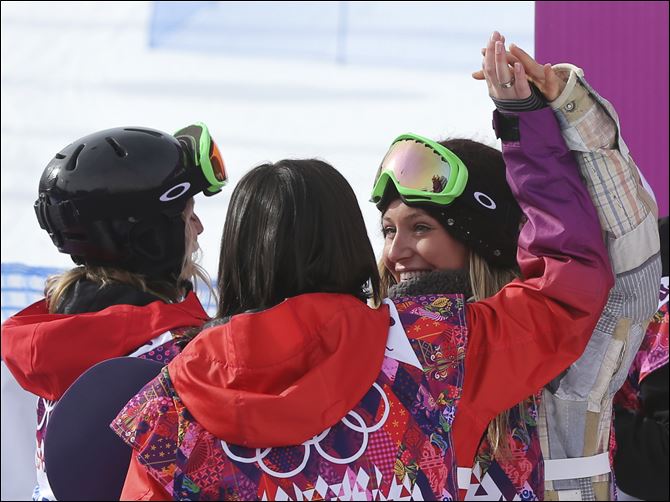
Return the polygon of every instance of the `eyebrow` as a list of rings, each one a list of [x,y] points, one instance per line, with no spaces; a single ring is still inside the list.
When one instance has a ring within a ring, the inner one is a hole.
[[[428,218],[432,220],[436,219],[424,211],[417,209],[412,209],[410,213],[407,215],[407,219],[412,221],[417,219],[424,218]],[[382,216],[382,221],[390,219],[386,216],[386,212]]]

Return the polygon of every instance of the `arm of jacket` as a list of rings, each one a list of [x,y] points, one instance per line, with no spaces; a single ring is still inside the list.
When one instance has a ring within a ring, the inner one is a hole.
[[[550,104],[560,124],[564,138],[579,164],[580,173],[598,213],[615,276],[615,284],[583,355],[563,374],[549,384],[543,398],[547,409],[561,409],[560,413],[547,412],[546,419],[540,426],[546,430],[551,448],[543,447],[544,458],[568,458],[594,455],[608,450],[612,398],[623,383],[644,335],[647,323],[656,310],[661,269],[659,233],[657,227],[657,207],[651,191],[634,162],[621,136],[616,112],[610,103],[598,95],[584,79],[582,70],[568,63],[553,67],[566,82],[565,90]]]
[[[134,454],[131,460],[126,478],[120,498],[123,501],[132,501],[136,500],[147,501],[164,501],[173,500],[172,496],[166,491],[156,479],[151,476],[147,469],[140,465]]]
[[[553,108],[561,127],[565,141],[577,160],[582,175],[598,213],[602,228],[605,233],[611,260],[615,274],[635,269],[657,254],[660,248],[657,226],[658,209],[652,191],[642,176],[620,134],[618,117],[612,105],[598,94],[585,80],[583,70],[571,64],[560,64],[553,67],[557,74],[566,81],[566,87],[558,98],[549,104]]]
[[[614,421],[616,434],[617,450],[614,464],[617,484],[626,493],[644,500],[667,500],[669,496],[669,487],[667,477],[669,466],[669,412],[668,408],[669,396],[668,386],[669,374],[667,364],[646,377],[640,384],[641,398],[644,409],[643,413],[636,414],[622,408],[616,408]]]
[[[581,180],[575,160],[562,138],[556,119],[549,107],[536,111],[518,113],[518,120],[519,141],[502,141],[509,184],[527,218],[519,237],[518,260],[524,280],[514,280],[494,296],[467,306],[467,319],[470,333],[466,357],[463,395],[454,428],[455,445],[460,465],[471,463],[480,437],[491,419],[540,388],[579,357],[599,316],[613,282],[612,274],[595,209]]]

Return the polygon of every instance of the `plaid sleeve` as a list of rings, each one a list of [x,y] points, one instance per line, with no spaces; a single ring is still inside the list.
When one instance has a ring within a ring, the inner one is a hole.
[[[555,71],[567,82],[564,91],[555,101],[549,103],[558,119],[566,143],[575,155],[592,200],[597,210],[602,229],[606,232],[611,259],[616,273],[627,271],[639,266],[659,251],[658,233],[656,229],[657,208],[653,195],[645,184],[638,169],[621,137],[617,114],[612,105],[593,90],[585,80],[581,69],[568,63],[554,66]]]

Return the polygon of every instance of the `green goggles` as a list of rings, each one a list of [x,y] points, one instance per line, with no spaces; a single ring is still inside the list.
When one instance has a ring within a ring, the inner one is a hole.
[[[436,142],[415,134],[403,134],[395,139],[383,160],[376,174],[371,201],[377,203],[381,200],[389,181],[393,182],[398,193],[405,202],[428,202],[440,205],[448,205],[463,193],[468,179],[468,171],[466,166],[453,152]]]
[[[207,127],[203,122],[198,122],[177,131],[174,135],[177,139],[185,140],[189,145],[194,157],[194,162],[196,166],[200,168],[209,185],[204,191],[205,195],[212,195],[219,192],[227,182],[227,174],[224,162],[219,149],[209,132]]]

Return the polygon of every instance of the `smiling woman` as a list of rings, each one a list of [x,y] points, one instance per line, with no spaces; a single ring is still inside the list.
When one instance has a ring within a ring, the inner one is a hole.
[[[475,141],[464,139],[453,139],[436,143],[416,135],[409,148],[425,150],[428,143],[433,153],[430,164],[434,174],[416,185],[416,191],[420,184],[433,186],[433,180],[444,174],[447,178],[452,172],[450,165],[440,155],[447,152],[468,168],[464,169],[466,182],[456,191],[458,195],[447,206],[416,194],[412,203],[406,198],[407,188],[400,181],[386,184],[382,191],[378,191],[377,206],[382,212],[382,230],[384,241],[380,271],[384,288],[396,285],[404,291],[409,291],[419,279],[419,274],[434,271],[450,271],[441,275],[441,281],[457,281],[469,296],[479,300],[493,295],[504,285],[519,275],[516,260],[516,244],[522,213],[505,179],[505,164],[500,151]],[[412,156],[407,148],[400,150],[392,148],[383,160],[380,175],[389,165],[399,172],[402,182],[406,182],[414,158],[423,159],[418,165],[425,165],[426,158]],[[431,274],[432,281],[438,280],[438,274]],[[445,184],[444,192],[451,188]]]
[[[426,211],[418,208],[413,208],[396,199],[390,203],[383,216],[382,227],[385,240],[383,254],[384,264],[391,274],[396,282],[401,282],[416,278],[425,273],[434,270],[458,270],[464,268],[467,263],[468,252],[466,246],[449,235],[443,225]]]
[[[404,306],[409,296],[449,292],[466,296],[469,334],[460,414],[474,406],[479,418],[530,378],[546,378],[542,350],[531,349],[528,341],[534,339],[553,345],[552,337],[574,335],[578,316],[556,319],[556,309],[545,302],[589,311],[589,316],[600,317],[579,360],[555,373],[541,391],[533,387],[520,403],[491,417],[487,434],[473,437],[478,444],[474,468],[463,476],[466,500],[484,494],[495,500],[561,498],[561,493],[610,501],[616,495],[610,474],[611,395],[621,383],[647,321],[656,307],[657,279],[660,270],[654,202],[620,138],[614,110],[583,79],[583,71],[572,65],[541,65],[514,44],[506,54],[502,35],[495,31],[484,49],[482,69],[472,77],[485,80],[496,107],[494,125],[503,145],[503,154],[493,151],[489,160],[449,142],[440,144],[408,133],[394,140],[377,173],[372,198],[382,213],[382,225],[386,241],[382,265],[393,301]],[[570,271],[569,261],[585,259],[578,247],[569,249],[584,220],[570,211],[578,186],[557,190],[561,173],[548,166],[553,162],[567,162],[568,158],[581,168],[579,184],[585,184],[593,200],[584,203],[597,208],[601,228],[593,229],[592,241],[605,233],[616,281],[604,310],[577,290],[588,286],[582,271]],[[473,431],[472,421],[454,421],[454,437]],[[467,262],[462,261],[463,251],[444,240],[444,232],[470,250]],[[555,138],[556,118],[561,125],[563,138]],[[515,196],[525,215],[525,220],[514,202]],[[487,148],[474,143],[475,153]],[[429,225],[437,221],[438,231]]]

